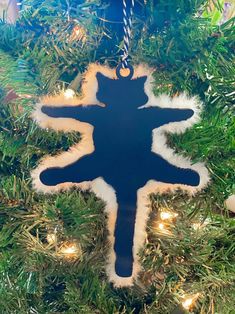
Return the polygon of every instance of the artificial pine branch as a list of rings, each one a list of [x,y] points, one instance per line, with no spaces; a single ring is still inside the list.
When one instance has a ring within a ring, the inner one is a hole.
[[[186,10],[184,1],[176,1],[176,8],[182,2],[179,24],[175,18],[175,12],[171,5],[170,23],[160,33],[160,29],[149,37],[152,21],[145,21],[149,26],[142,33],[141,38],[133,43],[134,60],[148,62],[157,67],[154,86],[156,93],[167,91],[173,94],[184,89],[190,94],[200,94],[205,104],[205,110],[201,122],[181,136],[171,136],[169,143],[195,160],[203,157],[210,171],[212,179],[211,186],[192,199],[180,191],[174,195],[151,195],[152,209],[148,225],[146,244],[141,255],[142,264],[144,268],[136,285],[131,289],[115,289],[107,282],[103,266],[107,256],[108,243],[103,204],[91,194],[74,190],[47,196],[35,193],[31,185],[30,172],[44,154],[55,154],[68,148],[80,139],[80,134],[63,134],[39,129],[32,121],[30,116],[37,94],[54,88],[54,84],[66,73],[72,77],[71,72],[76,66],[83,70],[92,60],[107,58],[114,65],[118,60],[117,55],[110,56],[110,50],[98,40],[95,44],[91,39],[97,35],[96,30],[92,30],[86,48],[77,43],[68,48],[60,38],[64,34],[57,32],[49,40],[38,33],[36,40],[29,41],[23,25],[31,36],[35,31],[24,24],[31,21],[38,25],[38,20],[48,20],[46,25],[51,25],[50,14],[39,11],[30,19],[22,20],[22,29],[11,28],[10,34],[5,33],[6,25],[1,26],[0,38],[7,38],[0,43],[15,56],[23,56],[23,64],[0,50],[0,220],[0,313],[149,313],[169,314],[181,301],[182,293],[201,292],[194,313],[227,314],[233,313],[234,305],[234,221],[224,207],[224,201],[234,190],[234,122],[232,105],[234,100],[232,92],[234,70],[231,66],[234,33],[232,20],[219,27],[213,27],[207,19],[191,17],[192,12],[197,12],[196,1]],[[168,226],[171,234],[160,234],[156,226],[159,209],[167,208],[179,214]],[[82,254],[69,260],[60,254],[60,247],[69,240],[78,243]],[[48,234],[56,232],[57,242],[48,242]],[[14,90],[17,98],[7,100],[8,90]],[[193,229],[194,222],[204,225],[201,229]],[[14,42],[11,34],[18,34]],[[66,17],[61,25],[67,25]],[[36,67],[30,72],[32,63]],[[27,52],[30,45],[31,53]]]

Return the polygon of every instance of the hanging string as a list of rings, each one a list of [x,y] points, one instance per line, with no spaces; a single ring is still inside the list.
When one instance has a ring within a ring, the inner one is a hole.
[[[129,49],[131,36],[132,25],[132,21],[134,5],[134,0],[131,0],[130,9],[129,14],[127,11],[127,5],[126,0],[123,0],[123,16],[124,34],[124,43],[122,59],[122,68],[127,68],[128,66]]]
[[[67,9],[66,13],[68,22],[70,21],[70,14],[71,8],[69,0],[66,0]]]

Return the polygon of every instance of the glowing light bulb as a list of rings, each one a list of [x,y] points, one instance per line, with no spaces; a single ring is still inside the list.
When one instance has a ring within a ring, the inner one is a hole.
[[[164,220],[172,219],[177,217],[178,215],[179,214],[170,212],[164,211],[162,211],[160,214],[161,219]]]
[[[207,219],[203,222],[196,222],[192,224],[193,229],[195,230],[199,230],[207,226],[210,222],[210,221],[211,220]]]
[[[197,294],[186,297],[182,302],[182,306],[187,310],[189,310],[193,308],[196,302],[200,295],[200,293],[197,293]]]
[[[60,251],[64,254],[75,254],[77,251],[77,249],[75,245],[71,245],[71,246],[63,249]]]
[[[72,89],[69,88],[65,90],[64,93],[65,98],[69,99],[74,97],[75,95],[75,91]]]
[[[194,230],[198,230],[202,228],[202,224],[200,223],[193,223],[192,226]]]
[[[165,224],[162,222],[161,222],[157,224],[157,228],[161,234],[170,235],[172,235],[171,231],[167,229]]]
[[[53,233],[48,233],[46,238],[49,244],[54,244],[56,241],[56,235]]]
[[[165,230],[165,227],[163,223],[159,223],[159,225],[158,226],[160,230]]]
[[[70,41],[76,41],[74,40],[80,41],[84,43],[86,42],[87,36],[87,32],[84,27],[81,26],[81,25],[77,25],[73,28],[72,33],[70,37]]]
[[[80,251],[80,248],[74,243],[71,243],[64,245],[60,248],[59,253],[66,257],[67,258],[69,258],[74,257],[78,255]]]
[[[190,298],[186,299],[186,300],[182,302],[183,307],[186,309],[188,309],[192,306],[193,300],[192,298]]]

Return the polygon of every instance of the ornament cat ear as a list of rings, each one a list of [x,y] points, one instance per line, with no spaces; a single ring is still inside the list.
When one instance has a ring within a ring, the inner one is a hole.
[[[143,86],[145,83],[147,79],[147,76],[144,76],[137,78],[134,80],[138,82],[139,85],[140,83],[140,86]]]
[[[96,75],[97,80],[99,85],[101,85],[99,84],[105,80],[109,80],[108,81],[112,79],[106,76],[100,72],[97,72]]]

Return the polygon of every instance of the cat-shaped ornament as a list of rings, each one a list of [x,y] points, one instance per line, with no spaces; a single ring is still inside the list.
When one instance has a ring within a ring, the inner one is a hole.
[[[84,82],[82,87],[83,97],[67,99],[64,95],[44,97],[32,115],[42,128],[51,128],[57,131],[62,131],[66,132],[77,131],[82,134],[82,140],[67,151],[55,157],[46,156],[32,173],[34,185],[37,191],[51,193],[77,186],[85,190],[89,189],[105,201],[108,218],[109,239],[111,243],[111,247],[107,270],[108,278],[117,286],[125,286],[132,285],[140,269],[138,258],[138,252],[144,242],[146,235],[145,229],[150,209],[149,198],[149,193],[162,193],[180,188],[189,192],[193,193],[203,188],[209,180],[208,173],[203,164],[199,163],[192,165],[189,160],[174,154],[173,150],[166,145],[166,132],[173,133],[180,133],[198,121],[201,106],[196,98],[188,98],[184,93],[172,99],[166,95],[155,97],[151,91],[152,75],[152,70],[142,65],[136,66],[135,71],[131,68],[128,77],[122,77],[119,66],[116,70],[95,64],[90,66],[84,78]]]

